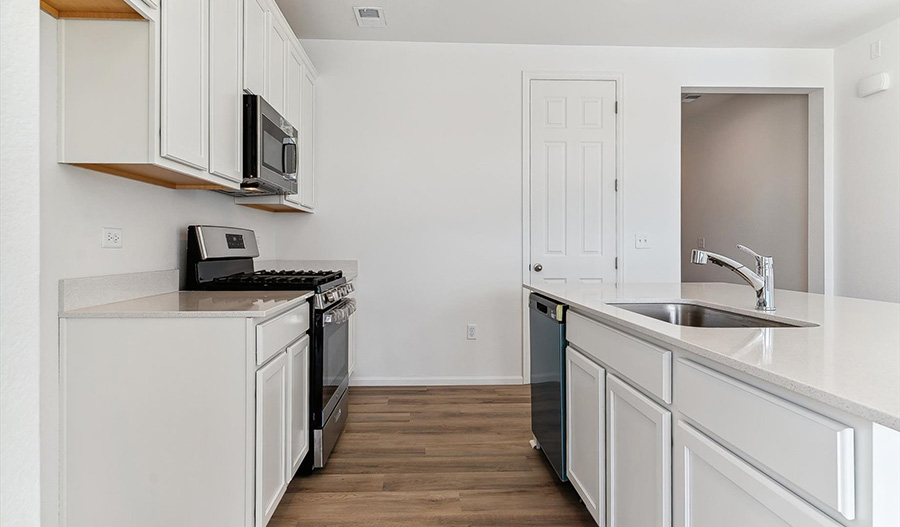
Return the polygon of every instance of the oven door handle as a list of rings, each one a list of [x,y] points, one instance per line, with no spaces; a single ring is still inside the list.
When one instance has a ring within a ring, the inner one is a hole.
[[[349,298],[342,304],[329,310],[329,311],[323,314],[323,325],[336,324],[342,324],[347,322],[352,314],[356,312],[356,298]]]

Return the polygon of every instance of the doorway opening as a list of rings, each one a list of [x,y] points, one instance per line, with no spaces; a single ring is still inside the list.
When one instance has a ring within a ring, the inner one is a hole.
[[[735,90],[684,88],[682,94],[681,167],[681,273],[683,282],[707,282],[714,281],[743,283],[740,277],[723,268],[690,265],[690,251],[696,247],[744,260],[736,247],[739,243],[775,259],[776,288],[824,293],[824,134],[821,90]]]

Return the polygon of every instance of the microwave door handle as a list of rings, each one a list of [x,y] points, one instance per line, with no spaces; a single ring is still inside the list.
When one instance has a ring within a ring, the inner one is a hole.
[[[284,178],[290,180],[296,180],[297,174],[297,146],[296,141],[290,138],[284,140],[282,153],[283,159]]]

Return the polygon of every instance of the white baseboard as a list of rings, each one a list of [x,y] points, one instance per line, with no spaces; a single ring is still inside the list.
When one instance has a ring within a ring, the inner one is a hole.
[[[470,376],[448,377],[364,377],[352,376],[350,380],[350,386],[441,386],[464,385],[523,385],[523,376],[476,377]]]

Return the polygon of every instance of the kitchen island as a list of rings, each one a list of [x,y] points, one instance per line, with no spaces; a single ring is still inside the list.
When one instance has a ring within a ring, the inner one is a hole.
[[[748,286],[720,283],[683,284],[558,284],[524,285],[526,289],[568,305],[566,365],[568,476],[599,524],[711,527],[717,525],[897,526],[900,522],[900,328],[900,305],[896,304],[777,290],[777,311],[767,314],[754,310],[755,294]],[[778,326],[787,323],[801,327],[696,327],[676,325],[624,309],[626,303],[691,304],[759,318]]]

